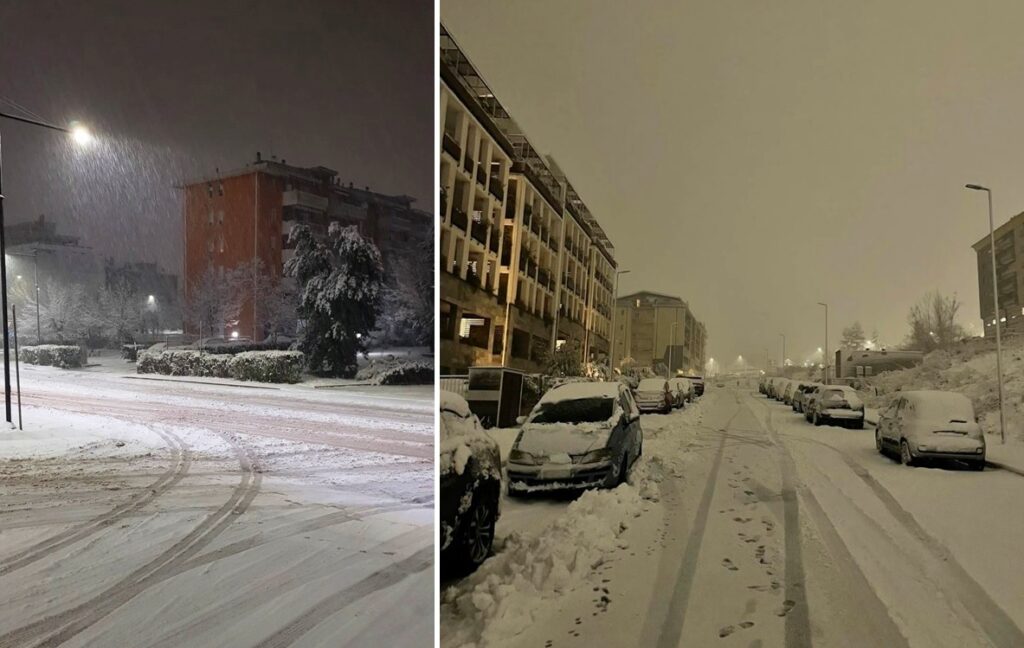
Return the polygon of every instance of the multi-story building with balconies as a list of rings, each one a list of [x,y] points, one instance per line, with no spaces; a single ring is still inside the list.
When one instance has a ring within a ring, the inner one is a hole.
[[[608,353],[615,267],[614,248],[581,198],[553,159],[539,154],[443,26],[441,30],[440,158],[441,373],[460,373],[475,365],[499,365],[539,372],[548,353],[565,343],[578,343],[582,360],[605,358]]]
[[[316,236],[325,237],[331,222],[357,226],[361,234],[375,243],[381,252],[387,275],[394,276],[394,261],[403,255],[414,254],[432,237],[432,216],[411,206],[415,199],[403,195],[391,196],[341,183],[334,170],[321,166],[308,168],[289,165],[285,160],[265,159],[257,152],[255,161],[243,168],[192,181],[184,186],[184,297],[187,304],[197,281],[209,267],[228,269],[260,260],[268,272],[278,276],[293,252],[289,239],[292,226],[306,224]],[[214,332],[218,335],[235,332],[258,339],[264,337],[254,320],[254,302],[251,297],[246,300],[237,321],[214,324]],[[195,323],[186,322],[186,328],[195,332]]]
[[[644,291],[621,297],[617,301],[615,347],[613,354],[613,367],[618,367],[624,359],[631,358],[637,366],[657,368],[661,364],[673,375],[677,372],[696,373],[702,372],[706,359],[706,327],[695,318],[687,303],[679,297]]]
[[[996,269],[999,298],[999,318],[1001,322],[1001,330],[1012,334],[1024,332],[1024,212],[1013,217],[995,230]],[[980,316],[983,322],[984,337],[994,337],[996,317],[993,299],[990,236],[986,235],[972,246],[977,256]]]

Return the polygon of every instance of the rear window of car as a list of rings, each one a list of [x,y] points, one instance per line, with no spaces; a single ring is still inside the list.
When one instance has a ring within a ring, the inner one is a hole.
[[[823,392],[822,399],[845,399],[846,395],[843,390],[833,389],[828,389]]]
[[[530,422],[540,424],[602,422],[610,419],[614,410],[614,399],[605,397],[597,398],[574,399],[551,402],[541,404],[531,418]]]

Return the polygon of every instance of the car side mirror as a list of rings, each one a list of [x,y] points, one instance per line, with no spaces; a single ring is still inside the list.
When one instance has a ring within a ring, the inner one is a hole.
[[[516,419],[516,424],[520,426],[524,424],[526,420],[526,416],[518,416]]]

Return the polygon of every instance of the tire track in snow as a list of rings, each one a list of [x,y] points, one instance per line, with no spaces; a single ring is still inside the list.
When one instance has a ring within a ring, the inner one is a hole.
[[[432,545],[418,551],[407,558],[382,568],[356,583],[322,600],[307,612],[259,643],[253,648],[286,648],[312,629],[346,607],[369,595],[398,583],[433,566],[434,556],[434,549]]]
[[[819,445],[837,453],[850,470],[867,485],[896,521],[925,547],[931,555],[942,566],[953,583],[952,593],[977,622],[994,645],[1000,648],[1018,648],[1024,645],[1024,633],[987,592],[956,559],[950,550],[921,526],[910,512],[903,508],[895,497],[862,466],[845,452],[822,441],[792,436],[792,439]]]
[[[706,528],[711,505],[726,444],[727,434],[720,434],[718,445],[686,545],[677,580],[669,601],[666,618],[657,638],[657,648],[677,648],[682,634],[689,598],[697,568],[701,546]],[[740,413],[738,408],[723,427],[716,431],[723,433]]]
[[[41,541],[0,561],[0,577],[15,571],[51,555],[55,552],[103,530],[115,522],[139,510],[172,488],[188,473],[191,462],[191,449],[175,434],[150,428],[167,442],[172,451],[173,464],[159,479],[145,487],[141,492],[107,512],[69,529]]]
[[[28,642],[42,640],[36,647],[55,647],[67,641],[99,621],[146,589],[177,573],[176,569],[222,533],[237,517],[245,512],[259,491],[262,477],[258,471],[253,452],[225,434],[221,434],[234,450],[243,475],[225,503],[214,512],[210,514],[186,536],[156,557],[92,598],[72,608],[40,619],[0,636],[0,646],[23,646]]]

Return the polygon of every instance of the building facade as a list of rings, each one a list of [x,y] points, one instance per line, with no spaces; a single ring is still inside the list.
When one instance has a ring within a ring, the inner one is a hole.
[[[540,155],[501,104],[445,28],[441,26],[440,155],[440,249],[441,281],[440,325],[442,373],[463,373],[471,366],[500,365],[532,372],[541,371],[547,355],[564,344],[578,346],[581,360],[605,360],[608,354],[615,265],[613,246],[565,174],[550,157]]]
[[[996,252],[996,270],[1000,311],[998,315],[1003,330],[1012,333],[1024,333],[1024,212],[1015,216],[995,230]],[[993,299],[990,236],[986,235],[972,246],[977,256],[980,316],[983,322],[984,337],[994,337],[996,316]]]
[[[293,226],[306,224],[316,236],[326,237],[331,222],[357,226],[361,234],[375,243],[381,251],[387,276],[393,276],[396,262],[404,256],[417,253],[432,240],[432,216],[411,206],[415,199],[407,196],[390,196],[340,183],[337,171],[324,167],[299,167],[274,159],[266,160],[257,152],[256,160],[242,169],[192,181],[184,186],[184,300],[187,305],[198,282],[209,267],[222,272],[259,261],[269,274],[280,277],[285,263],[293,254],[288,237]],[[246,296],[238,321],[222,323],[216,334],[227,335],[235,331],[259,341],[264,337],[255,320],[253,296]],[[186,329],[195,332],[195,323],[185,322]]]
[[[661,364],[672,374],[679,372],[698,374],[702,372],[706,361],[706,343],[707,335],[705,325],[696,319],[687,303],[678,297],[647,291],[643,291],[618,298],[615,316],[616,333],[612,358],[614,367],[619,367],[625,358],[631,359],[636,366],[657,368]]]

